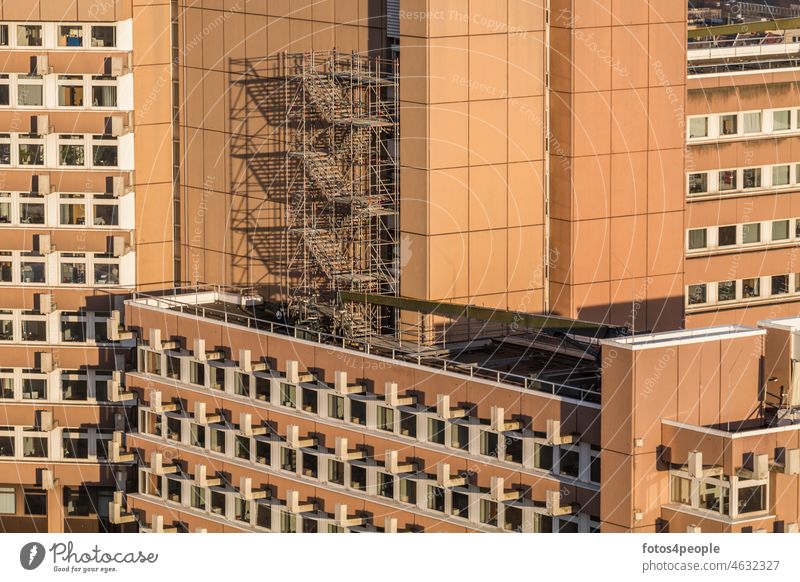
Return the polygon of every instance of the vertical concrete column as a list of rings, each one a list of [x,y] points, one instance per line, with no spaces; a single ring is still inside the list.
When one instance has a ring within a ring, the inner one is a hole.
[[[53,489],[47,491],[47,525],[49,533],[64,533],[63,487],[60,484],[56,483]]]

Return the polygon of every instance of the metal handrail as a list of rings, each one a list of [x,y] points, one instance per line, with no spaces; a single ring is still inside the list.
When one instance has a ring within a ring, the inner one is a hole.
[[[600,392],[539,379],[532,376],[526,376],[442,358],[435,359],[441,366],[434,366],[430,360],[424,361],[422,354],[391,348],[384,348],[364,340],[351,338],[282,323],[260,319],[246,315],[235,314],[201,305],[193,305],[170,299],[168,295],[158,296],[142,291],[135,291],[130,302],[154,301],[173,305],[171,309],[190,315],[198,315],[205,319],[216,319],[230,325],[235,325],[279,335],[290,335],[297,339],[359,351],[366,354],[379,356],[463,375],[512,385],[539,392],[586,402],[600,403]],[[175,291],[191,290],[196,289],[198,293],[223,289],[235,290],[231,287],[212,285],[200,285],[193,287],[178,287]],[[236,294],[241,294],[242,289],[235,289]]]

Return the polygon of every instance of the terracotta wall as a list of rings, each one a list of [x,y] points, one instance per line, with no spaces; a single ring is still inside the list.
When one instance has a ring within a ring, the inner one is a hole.
[[[183,49],[180,56],[180,132],[182,159],[181,178],[181,277],[182,281],[258,286],[277,299],[286,277],[285,258],[286,190],[283,186],[285,154],[279,147],[282,138],[278,129],[284,120],[283,111],[275,111],[263,96],[249,91],[244,81],[272,75],[268,58],[282,53],[332,50],[380,53],[385,45],[385,3],[380,0],[306,0],[260,1],[228,0],[200,3],[181,0],[180,36]]]
[[[683,323],[683,163],[686,56],[685,49],[686,3],[657,1],[627,2],[604,0],[556,0],[551,3],[552,135],[550,146],[551,188],[551,307],[558,314],[625,325],[641,330],[676,329]]]
[[[418,298],[451,301],[536,312],[545,309],[545,195],[546,185],[545,138],[547,123],[545,86],[546,42],[543,0],[428,0],[403,4],[401,15],[401,228],[402,295]]]

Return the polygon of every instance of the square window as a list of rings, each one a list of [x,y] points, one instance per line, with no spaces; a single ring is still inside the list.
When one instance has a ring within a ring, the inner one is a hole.
[[[726,170],[724,171],[720,171],[718,175],[719,179],[719,190],[724,192],[725,191],[732,191],[737,189],[737,170]]]
[[[19,144],[19,164],[22,165],[39,166],[44,165],[44,144]]]
[[[694,173],[689,175],[689,194],[699,194],[708,192],[708,173]]]
[[[20,82],[17,87],[18,91],[18,105],[21,107],[39,107],[43,106],[43,84],[28,84]]]
[[[742,297],[746,299],[754,298],[758,298],[761,294],[760,287],[760,278],[750,278],[742,280]]]
[[[725,226],[718,228],[718,244],[720,247],[733,246],[737,244],[737,226]]]
[[[728,115],[722,115],[720,118],[720,132],[722,136],[734,135],[738,134],[738,114],[730,114]]]
[[[694,139],[708,137],[708,117],[696,117],[694,118],[690,118],[689,123],[689,138]]]
[[[773,131],[786,131],[791,129],[791,110],[783,110],[779,111],[773,111]]]
[[[689,250],[693,250],[704,249],[707,247],[707,230],[703,228],[704,229],[693,229],[689,231],[689,240],[688,242]]]
[[[751,223],[749,224],[744,224],[742,227],[742,244],[750,244],[759,243],[761,240],[761,223]]]
[[[59,106],[64,107],[82,107],[84,103],[84,91],[82,85],[59,85],[58,90],[59,102]]]
[[[445,422],[439,419],[429,418],[428,421],[428,441],[436,444],[445,445]]]
[[[689,285],[688,300],[689,305],[696,305],[705,304],[707,301],[707,288],[705,284],[700,284],[696,285]]]
[[[772,186],[778,187],[785,186],[790,184],[790,165],[779,165],[772,168]]]
[[[751,189],[760,188],[762,183],[761,176],[761,168],[748,168],[743,170],[743,189]]]
[[[110,85],[94,85],[92,88],[92,105],[95,107],[117,107],[117,87]]]
[[[91,26],[91,47],[102,47],[111,48],[116,47],[116,28],[113,26]]]
[[[723,302],[728,301],[732,301],[736,299],[736,281],[727,281],[723,282],[718,282],[718,301]]]
[[[789,275],[777,275],[771,277],[771,295],[774,296],[783,295],[789,293]]]
[[[782,220],[778,221],[772,221],[772,241],[777,241],[788,240],[790,236],[790,231],[789,220]]]
[[[748,112],[743,114],[743,133],[748,134],[757,134],[762,132],[762,115],[760,111],[758,112]]]
[[[79,25],[63,25],[59,27],[59,46],[76,48],[83,46],[83,27]]]

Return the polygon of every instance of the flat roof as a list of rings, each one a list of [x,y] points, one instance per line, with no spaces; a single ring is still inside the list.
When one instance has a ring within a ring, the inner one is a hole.
[[[674,345],[683,345],[718,340],[739,338],[766,334],[765,330],[738,325],[721,326],[638,335],[600,341],[604,345],[611,345],[624,349],[634,350],[664,347]]]
[[[800,330],[800,316],[791,316],[789,317],[758,321],[758,326],[765,327],[783,329],[789,331],[796,331]]]

